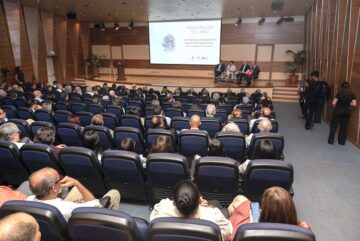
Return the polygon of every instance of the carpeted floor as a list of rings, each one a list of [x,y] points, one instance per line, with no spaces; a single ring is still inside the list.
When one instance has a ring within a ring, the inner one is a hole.
[[[279,123],[279,132],[283,134],[285,138],[285,160],[293,164],[295,172],[294,185],[295,196],[294,197],[297,208],[299,219],[308,222],[312,227],[318,241],[356,241],[360,240],[360,150],[349,142],[344,146],[327,144],[327,138],[329,127],[325,124],[316,124],[312,130],[304,130],[304,120],[299,117],[299,109],[297,103],[275,103],[275,110]],[[122,203],[120,209],[136,217],[140,217],[148,220],[150,213],[147,205],[137,205],[126,203]]]

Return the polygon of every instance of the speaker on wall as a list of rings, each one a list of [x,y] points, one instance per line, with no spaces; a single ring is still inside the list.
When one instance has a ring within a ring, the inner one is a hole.
[[[77,16],[78,15],[74,12],[69,12],[65,15],[67,15],[67,19],[72,20],[76,20]]]

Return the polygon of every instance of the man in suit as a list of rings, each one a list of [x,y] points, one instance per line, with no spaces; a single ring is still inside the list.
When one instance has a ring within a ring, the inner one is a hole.
[[[260,70],[259,66],[255,63],[253,64],[251,70],[252,68],[253,74],[252,79],[258,79],[260,71]]]
[[[247,86],[250,86],[251,84],[251,80],[258,79],[258,78],[260,71],[260,70],[257,64],[253,63],[250,67],[248,71],[246,71],[245,75],[245,79],[247,82]]]
[[[246,73],[250,68],[250,66],[244,61],[242,66],[241,66],[237,75],[237,84],[241,84],[241,80],[246,77]]]
[[[306,112],[306,117],[305,115],[306,120],[305,129],[310,129],[313,125],[313,121],[314,115],[319,108],[318,106],[319,106],[321,98],[321,84],[319,80],[319,71],[314,71],[310,74],[310,78],[311,78],[308,82],[308,86],[305,90],[304,94],[305,98],[306,108],[305,106]]]
[[[215,77],[215,81],[221,77],[221,75],[225,70],[225,66],[222,61],[221,59],[219,63],[219,65],[218,63],[215,67],[214,73]]]

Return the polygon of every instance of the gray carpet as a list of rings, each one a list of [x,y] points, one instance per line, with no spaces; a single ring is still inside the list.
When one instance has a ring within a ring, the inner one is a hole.
[[[304,120],[299,117],[300,110],[297,104],[293,103],[275,103],[275,110],[279,123],[279,132],[285,136],[285,159],[293,164],[295,172],[294,188],[295,194],[294,198],[296,203],[299,219],[308,222],[312,227],[318,241],[356,241],[360,240],[360,150],[349,142],[344,146],[327,144],[327,138],[329,127],[325,124],[316,124],[312,130],[304,130]],[[124,211],[135,217],[140,217],[148,220],[150,213],[147,205],[135,205],[127,203],[122,203],[120,210]]]

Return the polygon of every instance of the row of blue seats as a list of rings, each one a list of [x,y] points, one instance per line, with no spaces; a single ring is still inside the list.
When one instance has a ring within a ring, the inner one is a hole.
[[[188,179],[192,176],[204,198],[211,200],[218,200],[224,205],[229,205],[235,196],[241,193],[245,195],[252,201],[259,201],[267,187],[278,186],[290,191],[293,180],[293,166],[287,162],[278,160],[253,160],[248,166],[246,174],[241,186],[239,186],[239,176],[238,163],[233,159],[226,157],[203,157],[194,163],[191,175],[186,157],[180,154],[168,153],[154,153],[148,155],[145,170],[140,158],[136,153],[117,150],[106,150],[99,161],[93,150],[80,147],[67,147],[62,149],[58,156],[51,146],[42,144],[24,144],[19,150],[13,142],[0,142],[0,153],[1,159],[0,176],[9,184],[18,185],[27,180],[30,174],[44,167],[51,167],[55,169],[61,174],[76,178],[90,190],[95,196],[102,196],[110,189],[114,188],[119,190],[124,199],[147,201],[153,204],[164,198],[171,197],[175,186],[181,179]]]
[[[107,127],[90,125],[85,127],[84,130],[78,125],[70,123],[61,123],[55,126],[48,122],[36,121],[29,126],[26,121],[17,119],[8,120],[16,124],[21,132],[21,138],[28,137],[31,139],[38,129],[44,126],[56,128],[57,138],[57,143],[65,144],[68,146],[83,146],[83,131],[92,130],[97,132],[99,136],[101,145],[103,150],[112,149],[119,147],[120,142],[126,138],[130,138],[136,142],[135,151],[139,154],[144,154],[147,148],[149,148],[159,135],[169,136],[172,143],[173,148],[189,158],[197,154],[201,156],[206,156],[209,144],[209,134],[204,131],[182,131],[178,133],[171,130],[161,129],[148,129],[144,135],[138,128],[124,126],[115,128],[113,134]],[[276,149],[276,158],[280,160],[284,147],[284,140],[283,136],[277,133],[260,133],[254,134],[247,152],[246,151],[245,134],[234,132],[224,132],[217,132],[212,136],[219,139],[223,143],[226,155],[240,162],[244,161],[246,156],[251,159],[254,155],[257,146],[261,140],[266,139],[272,141]]]
[[[65,220],[59,210],[52,206],[44,203],[25,201],[9,201],[4,204],[0,211],[0,218],[16,212],[25,212],[30,214],[38,221],[42,237],[42,241],[96,241],[100,240],[113,241],[172,241],[176,240],[187,241],[222,241],[220,227],[214,223],[206,220],[177,218],[159,218],[154,220],[149,224],[143,219],[132,217],[123,212],[99,208],[78,208],[73,211],[68,223]],[[315,235],[310,230],[294,225],[271,223],[251,223],[242,225],[236,231],[233,241],[267,241],[271,240],[302,241],[315,241]]]

